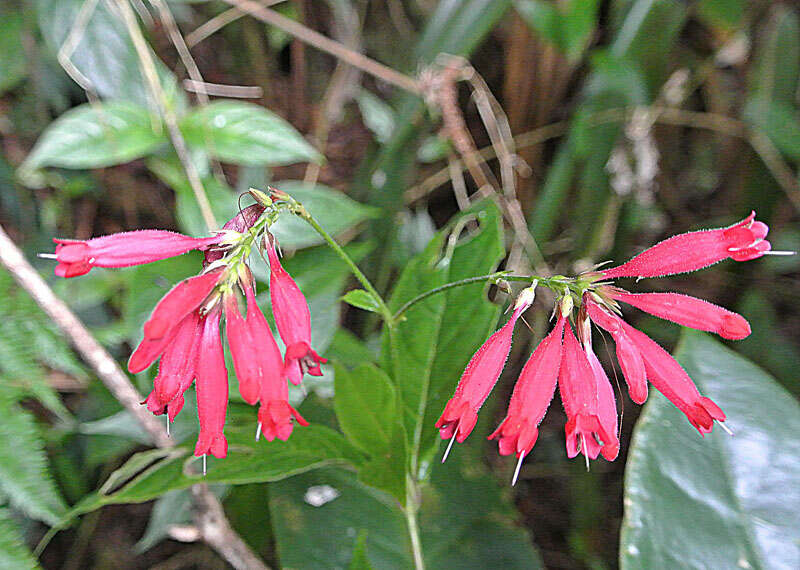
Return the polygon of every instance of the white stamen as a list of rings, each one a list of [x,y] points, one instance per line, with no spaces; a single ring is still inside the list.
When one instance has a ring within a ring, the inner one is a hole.
[[[581,433],[582,449],[585,459],[586,468],[587,472],[590,470],[589,460],[587,447],[586,446],[585,435]]]
[[[719,427],[725,431],[728,435],[733,436],[735,435],[733,431],[729,428],[726,426],[724,422],[718,422]]]
[[[57,258],[56,254],[52,253],[39,253],[38,252],[37,257],[45,259],[57,259]]]
[[[796,255],[798,253],[795,251],[787,251],[775,250],[771,250],[769,251],[763,252],[763,255],[767,255],[786,256]]]
[[[166,431],[167,437],[170,437],[170,421],[168,413],[166,416]]]
[[[207,472],[207,455],[205,454],[204,453],[202,457],[203,471],[203,475],[205,476]]]
[[[260,438],[262,431],[262,423],[260,422],[258,422],[257,427],[255,438],[256,441],[258,442]]]
[[[441,464],[445,462],[450,452],[454,442],[456,438],[456,434],[455,431],[441,460]]]
[[[518,460],[512,480],[512,486],[515,486],[516,482],[517,482],[521,467],[522,464],[525,456],[525,453],[521,453]]]

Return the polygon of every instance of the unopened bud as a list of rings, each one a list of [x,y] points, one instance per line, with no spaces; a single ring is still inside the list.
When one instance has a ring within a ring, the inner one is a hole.
[[[560,306],[561,314],[564,318],[568,317],[571,313],[574,306],[574,302],[571,295],[565,295],[561,300]]]
[[[518,296],[514,308],[516,310],[526,310],[534,302],[535,296],[535,289],[538,284],[538,280],[534,280],[531,286],[522,290]]]
[[[272,205],[272,200],[268,194],[260,190],[250,187],[248,192],[254,200],[261,205],[265,207]]]

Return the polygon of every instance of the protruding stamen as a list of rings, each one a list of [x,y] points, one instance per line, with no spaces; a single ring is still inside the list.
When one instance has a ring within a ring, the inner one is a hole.
[[[522,464],[525,456],[524,452],[520,454],[515,470],[514,474],[512,478],[512,486],[515,486],[516,482],[517,482],[521,467]]]
[[[170,437],[170,422],[169,415],[167,414],[165,414],[166,420],[166,431],[167,437]]]
[[[260,438],[262,431],[262,423],[260,422],[258,422],[257,427],[255,438],[256,441],[258,442]]]
[[[456,433],[454,430],[454,433],[441,460],[441,464],[445,462],[450,452],[454,442],[456,438]]]
[[[583,454],[584,454],[587,473],[590,469],[589,460],[587,447],[586,445],[585,436],[582,432],[581,437],[581,444]]]
[[[202,457],[203,471],[203,476],[205,476],[207,472],[207,455],[205,454],[204,453]]]
[[[796,251],[792,251],[771,250],[763,252],[763,255],[768,255],[787,256],[796,255],[797,253]]]
[[[44,259],[57,259],[57,258],[56,254],[52,253],[39,253],[38,252],[37,257]]]
[[[718,422],[719,427],[725,431],[728,435],[733,436],[735,435],[733,431],[729,428],[726,426],[724,422]]]

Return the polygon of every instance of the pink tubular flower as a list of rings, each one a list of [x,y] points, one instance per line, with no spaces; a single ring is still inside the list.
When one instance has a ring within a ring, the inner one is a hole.
[[[176,332],[180,323],[203,303],[217,285],[224,275],[224,271],[216,270],[183,280],[169,291],[159,302],[154,309],[149,319],[144,323],[144,338],[129,359],[128,370],[132,373],[137,373],[147,368],[164,351]]]
[[[701,396],[696,386],[681,365],[665,350],[645,334],[620,319],[623,328],[639,350],[644,361],[648,379],[656,388],[687,416],[690,423],[703,435],[712,431],[714,420],[724,422],[726,417],[722,410],[709,398]]]
[[[214,457],[223,458],[227,455],[227,440],[223,434],[228,400],[228,380],[219,328],[221,311],[217,309],[208,314],[204,321],[199,351],[203,359],[202,365],[198,366],[196,372],[196,393],[200,431],[194,453],[198,457],[211,453]]]
[[[563,331],[565,322],[564,317],[560,317],[555,327],[535,350],[525,365],[514,388],[506,417],[488,439],[498,439],[499,454],[506,456],[513,453],[521,459],[530,453],[538,437],[538,426],[545,414],[555,392],[561,360]]]
[[[328,361],[311,349],[311,337],[310,314],[306,299],[292,278],[282,267],[274,244],[269,244],[267,250],[270,267],[270,296],[277,329],[286,346],[284,365],[289,379],[295,386],[301,382],[303,374],[307,372],[318,377],[322,375],[319,365]]]
[[[693,271],[706,267],[730,257],[736,261],[745,261],[758,258],[771,249],[770,243],[764,239],[768,232],[768,226],[762,222],[754,221],[756,212],[752,212],[746,219],[726,228],[689,232],[671,237],[651,247],[620,266],[602,271],[604,278],[611,279],[621,277],[654,277]]]
[[[592,370],[598,399],[598,416],[600,423],[609,439],[604,441],[600,452],[606,460],[611,461],[615,460],[619,453],[620,445],[618,434],[618,419],[616,403],[613,389],[607,376],[589,341],[584,343],[584,348],[586,356]]]
[[[569,458],[573,458],[579,453],[583,453],[587,459],[596,459],[605,444],[612,441],[612,436],[606,432],[606,423],[601,420],[599,396],[595,374],[585,352],[581,348],[570,326],[565,326],[563,352],[558,384],[568,420],[565,428],[567,453]]]
[[[514,325],[523,312],[532,304],[534,296],[534,289],[530,288],[523,291],[517,299],[512,316],[504,326],[491,335],[471,358],[458,384],[453,396],[448,402],[441,416],[434,426],[439,429],[442,440],[454,438],[461,444],[473,429],[477,420],[477,413],[498,380],[510,351]],[[442,462],[448,456],[446,452]]]
[[[726,339],[739,340],[748,336],[751,332],[750,326],[746,319],[738,314],[701,299],[678,293],[643,293],[635,294],[616,288],[609,288],[609,294],[613,299],[624,302],[660,318],[667,320],[692,328],[715,333]]]
[[[631,399],[638,404],[642,404],[646,401],[648,393],[647,378],[644,363],[637,347],[626,333],[622,325],[622,319],[615,315],[610,313],[603,309],[587,294],[583,298],[588,316],[596,325],[610,333],[616,345],[616,355],[628,387]]]
[[[141,230],[114,234],[86,240],[53,239],[56,244],[55,257],[59,261],[54,273],[58,276],[68,278],[86,274],[94,267],[118,268],[148,263],[183,254],[194,249],[205,249],[220,242],[222,234],[204,238],[194,238],[170,231],[160,230]]]

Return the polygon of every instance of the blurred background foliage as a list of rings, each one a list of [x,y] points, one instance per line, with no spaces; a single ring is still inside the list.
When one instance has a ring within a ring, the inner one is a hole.
[[[731,224],[754,209],[769,226],[774,250],[800,250],[798,163],[800,159],[800,13],[794,3],[756,0],[294,0],[258,3],[421,81],[429,103],[236,9],[236,0],[30,0],[0,2],[0,222],[33,260],[56,236],[80,238],[151,226],[203,235],[211,217],[220,224],[236,213],[238,192],[271,184],[302,200],[397,306],[432,285],[504,268],[573,274],[605,260],[620,260],[673,233]],[[479,437],[499,421],[514,378],[546,327],[548,308],[538,305],[529,330],[520,329],[506,372],[480,419],[484,426],[440,468],[433,424],[470,355],[497,323],[506,295],[475,285],[438,298],[443,329],[410,314],[406,339],[431,355],[430,361],[386,361],[373,315],[338,301],[354,284],[346,267],[297,219],[281,219],[275,232],[287,254],[286,265],[310,300],[316,348],[337,364],[293,399],[313,427],[298,429],[287,444],[254,445],[252,411],[234,396],[225,433],[246,452],[211,465],[208,478],[237,531],[275,568],[403,568],[412,565],[402,513],[404,455],[393,438],[424,426],[413,458],[426,479],[420,512],[425,559],[430,567],[609,568],[733,566],[797,567],[791,546],[778,557],[769,547],[792,542],[791,492],[782,502],[764,490],[737,498],[735,493],[772,473],[771,486],[784,492],[798,472],[796,395],[800,394],[800,312],[797,257],[774,257],[747,264],[724,263],[705,272],[655,281],[649,289],[684,291],[738,311],[751,320],[753,335],[729,349],[699,334],[683,337],[680,354],[696,381],[728,411],[764,418],[781,411],[790,425],[741,422],[749,434],[733,443],[683,438],[686,425],[653,396],[626,458],[639,408],[623,401],[623,453],[615,463],[596,462],[589,473],[564,457],[561,413],[554,408],[542,424],[540,439],[514,490],[503,487],[512,467]],[[0,276],[0,567],[225,568],[208,546],[165,540],[191,521],[189,486],[197,477],[186,450],[148,450],[148,437],[75,356],[46,317],[4,271]],[[200,257],[193,254],[149,265],[56,282],[49,262],[35,261],[60,295],[122,363],[140,338],[141,325],[160,296],[176,281],[197,271]],[[466,208],[476,236],[455,247],[448,270],[433,269],[448,221]],[[702,507],[667,484],[658,454],[674,456],[677,488],[690,488],[708,476],[727,483],[708,491],[717,507]],[[441,52],[469,58],[468,81],[440,86],[423,83]],[[725,456],[745,460],[748,443],[796,457],[772,471],[739,471]],[[408,369],[431,386],[423,417],[407,417],[397,403],[420,397],[395,371]],[[467,196],[479,191],[469,156],[490,181],[503,180],[495,201],[469,206]],[[676,346],[679,330],[639,316],[635,324],[669,347]],[[385,441],[359,440],[370,424],[389,417],[401,427]],[[720,532],[669,538],[693,514]],[[179,442],[196,432],[190,403],[172,431]],[[464,124],[458,133],[440,102],[449,87]],[[752,539],[756,515],[775,532]],[[152,370],[135,378],[140,391],[149,392]],[[264,264],[255,260],[256,279],[266,280]],[[657,429],[675,420],[675,436]],[[670,508],[685,498],[678,521]]]

